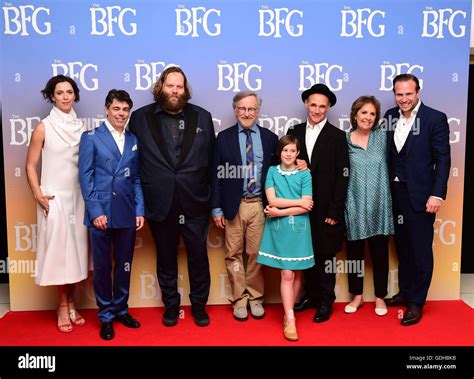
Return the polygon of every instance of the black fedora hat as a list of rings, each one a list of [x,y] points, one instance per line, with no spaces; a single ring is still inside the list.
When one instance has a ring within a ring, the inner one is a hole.
[[[319,83],[314,85],[310,88],[302,92],[302,99],[304,103],[306,99],[313,94],[320,94],[324,95],[329,99],[330,105],[331,107],[335,105],[337,100],[336,96],[335,95],[325,84]]]

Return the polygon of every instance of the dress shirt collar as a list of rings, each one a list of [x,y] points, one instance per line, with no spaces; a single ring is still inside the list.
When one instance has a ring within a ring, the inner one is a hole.
[[[421,105],[421,101],[422,100],[418,99],[418,103],[417,104],[411,112],[410,118],[416,117],[416,116]],[[407,119],[403,114],[402,110],[400,108],[399,110],[400,118]]]
[[[250,132],[256,133],[257,131],[257,125],[256,123],[254,124],[249,128],[252,131]],[[241,123],[238,123],[238,133],[243,132],[244,128],[244,127],[239,124]]]
[[[125,127],[122,132],[123,133],[118,132],[112,125],[108,120],[105,120],[105,124],[110,132],[113,133],[117,134],[120,137],[122,137],[125,131]]]
[[[316,128],[320,130],[322,130],[322,129],[326,123],[327,122],[327,118],[326,118],[321,121],[321,122],[314,125],[311,125],[311,124],[308,118],[306,124],[306,129],[310,129],[312,130]]]

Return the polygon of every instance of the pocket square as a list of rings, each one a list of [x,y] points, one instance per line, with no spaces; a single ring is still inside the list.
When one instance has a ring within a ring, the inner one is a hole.
[[[136,151],[137,149],[137,144],[136,144],[132,147],[132,151]]]

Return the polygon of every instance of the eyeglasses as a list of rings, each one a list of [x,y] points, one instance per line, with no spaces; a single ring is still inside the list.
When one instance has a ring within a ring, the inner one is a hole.
[[[241,114],[243,114],[247,112],[250,114],[255,114],[257,113],[257,109],[253,107],[248,108],[244,107],[236,107],[237,111]]]

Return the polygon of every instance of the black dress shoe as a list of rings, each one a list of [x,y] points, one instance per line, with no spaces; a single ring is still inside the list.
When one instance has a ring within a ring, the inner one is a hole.
[[[403,296],[399,295],[401,294],[399,293],[397,294],[391,298],[387,299],[385,299],[385,302],[387,306],[394,306],[392,307],[399,306],[407,306],[407,303]]]
[[[139,328],[141,324],[128,313],[125,314],[124,314],[115,318],[114,321],[120,322],[121,323],[125,326],[129,328]]]
[[[329,320],[332,313],[332,305],[322,304],[319,308],[315,315],[312,322],[319,323],[325,322]]]
[[[177,324],[179,316],[179,306],[169,306],[171,307],[167,307],[162,317],[162,321],[165,326],[173,326]]]
[[[401,321],[401,325],[406,326],[408,326],[416,324],[421,320],[422,316],[422,308],[418,306],[414,305],[409,305]]]
[[[115,335],[114,331],[113,324],[112,322],[102,322],[101,325],[100,333],[100,337],[105,340],[109,340],[113,339]]]
[[[315,309],[317,308],[315,303],[307,298],[295,303],[294,308],[293,307],[294,312],[301,312],[307,309]]]
[[[203,327],[209,325],[210,321],[210,319],[203,305],[199,305],[193,304],[191,308],[191,312],[197,325]]]

